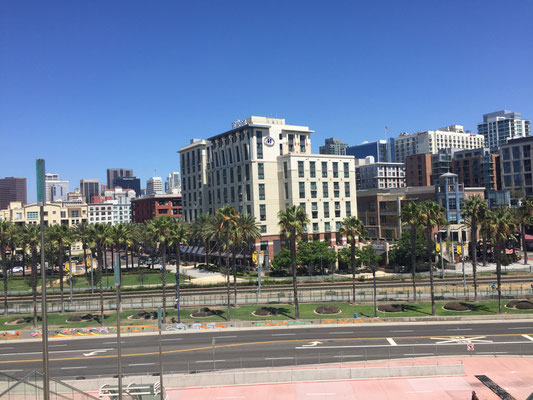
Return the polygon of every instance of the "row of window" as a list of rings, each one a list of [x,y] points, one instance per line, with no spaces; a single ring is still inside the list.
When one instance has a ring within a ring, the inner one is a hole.
[[[313,178],[316,177],[317,167],[317,161],[309,161],[308,169],[309,171],[309,177]],[[328,178],[328,162],[324,161],[319,163],[321,167],[321,174],[323,178]],[[305,177],[305,166],[304,161],[298,161],[298,177],[301,178]],[[339,162],[331,162],[332,166],[332,176],[335,178],[339,177]],[[349,178],[349,163],[344,161],[343,166],[343,174],[345,178]],[[284,172],[284,178],[288,180],[288,163],[284,162],[283,168]]]
[[[309,182],[310,198],[317,198],[317,182],[313,181]],[[306,198],[306,182],[298,182],[299,192],[299,198],[301,199]],[[329,197],[329,182],[322,182],[322,197],[327,198]],[[333,182],[333,197],[337,198],[340,197],[340,182]],[[351,197],[350,182],[344,182],[344,197]],[[289,189],[287,181],[285,184],[285,198],[288,199],[289,197]]]

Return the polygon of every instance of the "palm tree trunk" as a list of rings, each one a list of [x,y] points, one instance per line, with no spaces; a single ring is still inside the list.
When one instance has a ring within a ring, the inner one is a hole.
[[[295,318],[298,319],[300,318],[299,308],[298,295],[297,278],[296,255],[296,232],[292,230],[290,240],[291,264],[292,268],[293,282],[293,291],[295,311]]]
[[[100,302],[100,325],[103,326],[105,317],[104,312],[104,308],[103,285],[103,274],[102,274],[104,266],[105,255],[103,254],[103,250],[102,246],[98,246],[97,249],[98,254],[97,255],[98,260],[97,281],[99,282]]]
[[[498,303],[498,313],[500,314],[502,313],[501,292],[501,255],[500,246],[499,244],[495,246],[496,258],[496,267],[497,281]]]
[[[84,260],[85,270],[85,274],[87,277],[88,273],[87,258],[86,252],[87,248],[87,245],[84,241],[82,244]]]
[[[471,227],[471,241],[470,245],[472,256],[473,282],[474,284],[474,301],[476,302],[478,301],[477,270],[477,224],[475,219],[473,217]],[[464,252],[464,248],[462,251]]]
[[[351,245],[350,243],[351,256],[351,260],[352,280],[352,286],[353,304],[355,304],[356,300],[356,279],[355,274],[356,276],[355,255],[355,238],[352,238]]]
[[[32,265],[31,276],[32,291],[33,311],[33,327],[36,328],[38,322],[37,299],[37,260],[38,258],[36,249],[31,249],[31,261]]]
[[[428,225],[426,229],[427,243],[426,247],[427,255],[427,260],[429,268],[430,286],[431,301],[432,315],[435,316],[435,301],[434,284],[433,279],[432,256],[432,248],[433,244],[431,239],[432,231],[432,227]]]
[[[59,264],[60,286],[60,313],[63,314],[64,312],[64,249],[62,245],[60,245],[59,250]]]
[[[487,241],[488,240],[485,234],[483,237],[483,266],[486,266],[487,264],[487,252],[488,250]]]
[[[208,264],[208,240],[205,240],[204,243],[204,261],[206,268]]]
[[[416,273],[416,229],[415,227],[411,227],[411,271],[412,275],[413,291],[413,300],[416,304],[417,298],[416,283],[415,279]]]
[[[166,323],[166,245],[164,244],[162,245],[161,254],[161,269],[162,289],[162,323]]]
[[[232,258],[233,270],[233,276],[234,296],[234,303],[236,307],[237,305],[237,275],[236,256],[236,249],[234,249]]]
[[[527,248],[525,238],[525,225],[523,222],[521,225],[521,235],[522,245],[524,256],[524,265],[527,265],[528,263],[528,259]]]
[[[0,258],[2,261],[3,284],[4,294],[4,316],[8,316],[8,282],[7,267],[7,263],[5,254],[6,250],[5,245],[0,248],[1,255],[0,253]]]
[[[129,264],[128,251],[129,249],[128,245],[125,245],[125,252],[126,260],[125,258],[126,264],[126,271],[129,271]]]
[[[229,228],[226,233],[226,266],[225,264],[226,269],[226,273],[227,295],[227,320],[229,321],[231,318],[230,314],[231,312],[231,304],[230,283],[230,277],[231,271],[229,263],[230,258],[229,241]]]

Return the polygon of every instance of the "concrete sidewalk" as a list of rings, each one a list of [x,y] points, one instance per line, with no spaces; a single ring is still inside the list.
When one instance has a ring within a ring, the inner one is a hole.
[[[478,357],[466,358],[450,357],[450,358],[407,360],[347,365],[343,368],[362,368],[382,366],[429,366],[438,363],[463,363],[465,372],[463,376],[416,377],[327,381],[317,381],[201,388],[179,389],[168,389],[169,400],[240,399],[262,400],[321,399],[359,399],[386,400],[395,399],[416,400],[420,399],[445,400],[470,400],[473,390],[481,400],[496,400],[500,398],[477,379],[474,375],[486,375],[518,400],[524,399],[533,392],[533,358],[509,357]],[[337,368],[340,366],[336,365],[322,368]]]

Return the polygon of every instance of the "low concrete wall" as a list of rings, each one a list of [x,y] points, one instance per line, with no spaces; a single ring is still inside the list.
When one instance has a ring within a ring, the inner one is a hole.
[[[194,374],[179,374],[165,375],[164,384],[166,388],[182,388],[223,386],[311,381],[349,380],[354,379],[369,379],[401,377],[447,376],[464,374],[464,364],[435,364],[429,365],[358,367],[318,368],[284,369],[268,370],[270,369],[202,373]],[[117,380],[109,378],[66,381],[65,382],[84,391],[95,391],[105,384],[117,385]],[[155,383],[160,379],[156,376],[138,376],[124,378],[124,386],[130,383]]]

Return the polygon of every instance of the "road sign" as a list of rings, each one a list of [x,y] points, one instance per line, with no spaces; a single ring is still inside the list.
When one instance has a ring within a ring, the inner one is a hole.
[[[466,345],[467,351],[474,351],[474,345],[473,343],[469,343]]]
[[[260,251],[259,254],[259,263],[262,264],[263,264],[264,260],[264,251]]]

